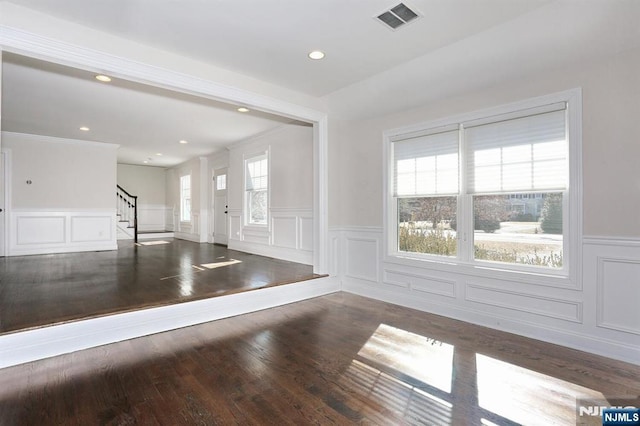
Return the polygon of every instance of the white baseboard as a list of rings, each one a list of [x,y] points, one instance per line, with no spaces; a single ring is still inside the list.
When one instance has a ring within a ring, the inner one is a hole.
[[[306,281],[213,298],[130,312],[25,331],[0,336],[0,368],[6,367],[139,337],[279,306],[340,291],[340,281],[335,277],[326,277]]]

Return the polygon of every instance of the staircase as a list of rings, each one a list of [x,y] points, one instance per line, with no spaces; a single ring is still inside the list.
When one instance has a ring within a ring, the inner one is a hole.
[[[117,184],[116,201],[118,222],[117,229],[117,239],[133,239],[137,244],[138,240],[137,196],[130,194],[124,189]]]

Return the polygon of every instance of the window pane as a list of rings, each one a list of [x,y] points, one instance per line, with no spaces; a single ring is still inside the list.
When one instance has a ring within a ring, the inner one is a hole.
[[[253,159],[247,160],[246,175],[246,190],[256,190],[267,189],[268,181],[268,165],[267,158],[260,159]]]
[[[521,192],[537,190],[562,190],[566,188],[567,161],[566,112],[563,108],[559,110],[476,125],[466,128],[463,142],[466,148],[467,186],[470,193],[478,194],[492,192]],[[540,179],[540,173],[536,174],[537,162],[554,160],[555,168],[546,170],[544,186],[536,181]],[[496,166],[499,173],[488,173],[495,170],[490,166]]]
[[[530,188],[532,186],[531,181],[531,171],[532,163],[525,163],[523,164],[511,164],[503,166],[502,175],[502,181],[503,185],[501,189],[505,191],[520,189],[524,187]]]
[[[394,172],[393,191],[394,195],[407,196],[431,196],[439,194],[453,194],[458,193],[458,157],[459,133],[457,129],[444,131],[439,133],[405,139],[393,143]]]
[[[255,224],[267,224],[267,191],[262,190],[260,191],[249,191],[249,209],[250,215],[249,219],[250,223]]]
[[[474,216],[474,247],[475,259],[499,262],[561,268],[563,264],[562,203],[562,193],[545,193],[541,194],[523,193],[512,193],[514,194],[491,196],[473,196]]]
[[[475,187],[476,191],[481,192],[497,192],[501,190],[501,170],[499,165],[495,166],[487,166],[477,167],[475,171],[476,174],[475,179]]]
[[[456,210],[457,206],[456,197],[423,197],[419,198],[398,198],[398,251],[448,256],[455,256],[457,252],[456,221]]]
[[[223,175],[218,175],[216,178],[216,190],[226,190],[226,174],[221,174]]]

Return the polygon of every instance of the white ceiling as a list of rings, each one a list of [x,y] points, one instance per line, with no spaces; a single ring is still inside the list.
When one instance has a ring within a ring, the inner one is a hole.
[[[582,64],[640,46],[640,0],[408,0],[404,2],[423,16],[394,32],[377,22],[373,17],[398,4],[400,0],[75,0],[13,0],[9,2],[110,34],[187,57],[314,97],[322,96],[332,115],[344,118],[367,118],[405,110],[433,101],[488,87],[509,79],[520,79],[571,64]],[[238,114],[232,106],[117,80],[107,85],[96,82],[89,73],[5,54],[2,130],[115,143],[121,144],[119,161],[137,165],[150,156],[154,165],[170,166],[281,125],[285,119],[261,113]],[[323,61],[308,60],[307,53],[315,48],[327,52]],[[77,129],[84,124],[92,128],[85,134]],[[177,145],[179,139],[189,139],[189,145]]]
[[[12,0],[11,2],[89,27],[164,50],[173,52],[314,96],[322,96],[405,62],[481,32],[541,6],[550,0],[408,0],[404,2],[421,14],[423,18],[393,32],[373,18],[397,4],[401,0],[179,0],[120,0],[98,1],[76,0]],[[327,54],[323,61],[312,61],[307,58],[307,52],[322,49]]]
[[[236,106],[116,79],[109,83],[98,82],[93,73],[6,53],[3,57],[2,127],[4,131],[119,144],[118,163],[134,164],[167,167],[175,165],[197,156],[206,155],[236,142],[293,121],[284,118],[256,111],[239,113]],[[89,127],[90,131],[80,131],[81,126]],[[188,144],[180,144],[179,140],[186,140]]]

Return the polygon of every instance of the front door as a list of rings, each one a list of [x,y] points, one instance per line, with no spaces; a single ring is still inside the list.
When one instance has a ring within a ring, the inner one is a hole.
[[[227,245],[228,239],[228,217],[227,184],[227,168],[222,169],[216,169],[214,172],[214,225],[213,240],[215,244]]]

